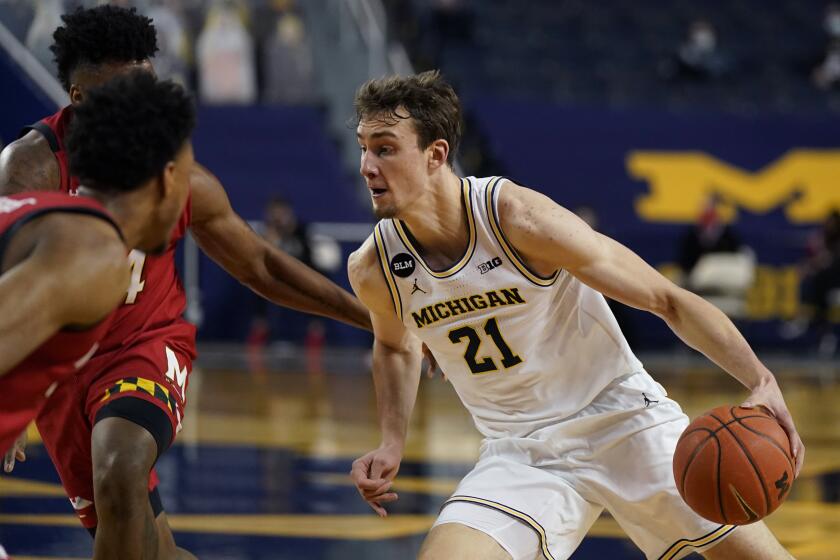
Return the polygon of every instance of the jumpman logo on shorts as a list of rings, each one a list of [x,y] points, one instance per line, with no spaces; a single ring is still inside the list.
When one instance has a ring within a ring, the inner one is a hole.
[[[655,404],[660,402],[657,400],[653,400],[647,397],[646,393],[642,393],[645,405],[645,408],[648,408],[652,403]]]
[[[421,292],[425,294],[427,293],[426,291],[419,287],[418,282],[418,281],[415,277],[413,288],[411,294],[412,295],[417,292]]]

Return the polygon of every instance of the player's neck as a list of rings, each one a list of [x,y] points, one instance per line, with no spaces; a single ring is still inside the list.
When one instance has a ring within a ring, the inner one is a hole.
[[[461,181],[452,171],[441,172],[439,180],[434,181],[424,196],[417,200],[400,219],[407,225],[412,235],[422,248],[425,258],[432,260],[456,260],[462,255],[469,240],[469,228],[463,201]]]
[[[79,185],[78,190],[79,195],[89,197],[101,203],[106,209],[120,229],[124,241],[127,247],[133,248],[140,244],[143,237],[143,230],[147,221],[145,218],[151,210],[145,206],[135,193],[131,192],[116,196],[106,196],[97,191]]]

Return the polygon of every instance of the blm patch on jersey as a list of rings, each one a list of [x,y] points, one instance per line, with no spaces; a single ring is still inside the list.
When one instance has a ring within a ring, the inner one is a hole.
[[[403,278],[408,277],[414,273],[416,265],[414,257],[406,253],[399,253],[392,258],[390,264],[393,274]]]

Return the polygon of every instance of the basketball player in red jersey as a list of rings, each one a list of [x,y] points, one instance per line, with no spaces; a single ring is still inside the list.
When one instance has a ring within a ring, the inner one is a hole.
[[[124,304],[117,312],[112,329],[93,358],[72,383],[60,388],[38,419],[38,426],[68,495],[83,524],[95,534],[95,558],[136,559],[142,551],[127,544],[142,538],[161,542],[162,557],[175,556],[175,545],[156,489],[157,479],[152,467],[160,452],[168,447],[180,427],[184,414],[186,381],[195,355],[195,328],[181,318],[186,299],[174,265],[174,245],[189,226],[202,249],[233,276],[274,303],[338,319],[359,327],[370,328],[369,314],[354,297],[314,271],[261,239],[232,209],[222,186],[205,168],[195,164],[190,175],[190,198],[168,250],[161,257],[131,253],[132,279]],[[66,168],[64,128],[73,120],[76,103],[83,100],[89,88],[134,68],[153,73],[150,59],[157,50],[155,32],[150,20],[132,11],[108,5],[64,15],[64,25],[55,31],[53,48],[60,77],[72,104],[39,123],[0,154],[0,194],[34,190],[73,191],[76,183]],[[158,532],[143,533],[147,520],[157,519]]]
[[[41,409],[53,391],[72,381],[72,375],[90,359],[113,325],[114,311],[124,299],[131,273],[126,254],[131,247],[152,253],[168,246],[171,234],[187,202],[193,157],[189,137],[195,121],[193,103],[181,87],[169,82],[159,82],[147,73],[135,72],[90,91],[78,109],[68,134],[70,167],[81,180],[76,197],[62,192],[37,192],[0,197],[0,301],[5,302],[0,318],[0,452],[5,452]],[[97,138],[110,135],[112,141],[98,142]]]

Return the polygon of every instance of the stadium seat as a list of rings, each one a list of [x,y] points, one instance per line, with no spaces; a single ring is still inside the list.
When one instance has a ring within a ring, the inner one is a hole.
[[[730,317],[737,318],[745,316],[747,292],[754,280],[756,264],[754,254],[750,251],[742,251],[737,253],[710,253],[701,257],[689,275],[688,288],[700,295],[715,305]]]

